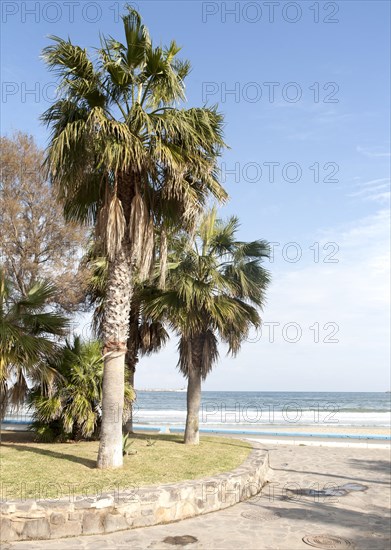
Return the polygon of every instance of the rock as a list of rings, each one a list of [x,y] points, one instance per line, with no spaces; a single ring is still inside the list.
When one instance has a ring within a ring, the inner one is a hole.
[[[135,502],[137,503],[126,503],[116,506],[116,510],[123,515],[128,518],[132,518],[139,515],[140,513],[141,506],[140,502]]]
[[[81,520],[82,515],[81,512],[77,512],[71,511],[72,512],[68,512],[68,520],[72,522]]]
[[[193,504],[189,502],[182,502],[178,504],[176,514],[176,519],[183,519],[187,518],[192,517],[195,515],[195,508]]]
[[[50,537],[50,529],[48,520],[44,517],[40,518],[34,519],[26,519],[22,533],[22,539],[44,539]]]
[[[146,508],[148,509],[142,509],[141,511],[141,515],[144,516],[150,516],[154,514],[154,509],[150,508]]]
[[[1,513],[7,514],[11,514],[16,512],[16,508],[15,504],[6,504],[1,506]]]
[[[56,525],[52,524],[50,529],[51,533],[51,539],[55,539],[63,537],[74,537],[78,536],[82,534],[82,528],[81,521],[67,521],[63,523]]]
[[[140,497],[141,502],[146,503],[153,503],[158,501],[159,500],[160,492],[159,490],[154,491],[144,490],[140,490],[138,493],[139,499]]]
[[[171,506],[173,507],[161,507],[156,510],[156,515],[155,515],[157,523],[167,523],[173,521],[175,518],[175,506]]]
[[[100,513],[89,511],[84,513],[83,517],[82,528],[82,534],[96,534],[104,532],[102,519]]]
[[[21,518],[13,517],[8,518],[11,520],[11,524],[13,531],[17,534],[19,539],[20,539],[20,536],[18,535],[21,535],[23,531],[25,522],[25,519]]]
[[[202,511],[204,508],[204,503],[202,499],[197,499],[196,503],[198,510],[198,511]]]
[[[65,516],[61,513],[59,513],[53,512],[50,517],[50,523],[56,525],[64,524],[65,522]]]
[[[110,513],[105,516],[104,521],[104,533],[108,533],[127,529],[131,526],[123,515],[119,514],[110,514]]]
[[[6,518],[1,518],[0,523],[0,540],[3,541],[14,541],[19,540],[19,537],[17,533],[13,528],[12,521]]]

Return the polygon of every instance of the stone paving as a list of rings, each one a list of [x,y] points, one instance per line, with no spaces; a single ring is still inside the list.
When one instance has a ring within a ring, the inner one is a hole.
[[[327,535],[347,540],[344,545],[337,541],[321,548],[349,548],[357,550],[388,550],[390,546],[390,449],[342,448],[278,445],[270,443],[264,449],[270,451],[270,463],[273,470],[272,480],[263,490],[261,494],[248,501],[222,511],[170,524],[125,531],[106,535],[97,535],[58,540],[3,543],[2,550],[25,550],[29,549],[56,550],[113,550],[117,548],[128,548],[133,550],[185,548],[191,550],[195,549],[220,550],[238,549],[247,550],[296,550],[313,548],[301,540],[306,536]]]

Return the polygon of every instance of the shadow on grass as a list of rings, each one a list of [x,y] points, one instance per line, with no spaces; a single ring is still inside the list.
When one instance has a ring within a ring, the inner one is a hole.
[[[230,438],[225,435],[216,434],[208,435],[200,433],[200,443],[204,442],[210,444],[215,444],[228,446],[239,447],[245,448],[251,450],[251,444],[243,444],[239,438]],[[137,433],[130,433],[129,436],[131,438],[143,440],[161,440],[179,444],[184,445],[184,440],[183,442],[184,434],[175,434],[145,433],[135,432]],[[217,438],[225,438],[225,441],[216,441]],[[237,443],[233,443],[228,440],[234,440],[239,442]]]
[[[4,431],[2,429],[1,434],[2,444],[7,443],[35,443],[35,434],[31,431],[14,431],[10,430]]]
[[[144,441],[150,440],[155,441],[166,441],[179,444],[183,444],[183,436],[175,434],[171,434],[149,433],[141,433],[139,432],[133,433],[129,432],[129,438],[132,439]]]
[[[36,442],[27,438],[21,442],[19,438],[12,437],[10,433],[5,442],[3,438],[2,446],[7,447],[22,452],[27,452],[44,456],[50,457],[54,459],[65,460],[82,465],[90,469],[96,469],[96,461],[65,452],[42,448],[34,445]],[[183,435],[170,434],[130,433],[128,438],[141,441],[165,441],[177,444],[184,445],[183,439]],[[203,441],[209,445],[220,445],[247,448],[249,450],[252,448],[247,445],[238,443],[232,443],[226,440],[217,441],[209,436],[201,437],[201,444]]]
[[[2,446],[11,448],[18,451],[29,452],[46,456],[56,459],[65,460],[76,463],[81,464],[86,467],[90,469],[96,469],[96,461],[94,460],[81,457],[71,454],[60,452],[53,451],[48,449],[43,449],[38,447],[19,444],[4,444],[3,442]]]

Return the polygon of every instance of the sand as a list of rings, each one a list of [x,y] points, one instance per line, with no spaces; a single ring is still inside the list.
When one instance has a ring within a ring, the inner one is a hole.
[[[344,434],[361,435],[386,435],[391,436],[391,427],[357,427],[333,425],[328,425],[318,424],[311,426],[290,425],[288,426],[276,426],[272,428],[268,428],[261,431],[282,432],[290,432],[290,431],[306,433]]]

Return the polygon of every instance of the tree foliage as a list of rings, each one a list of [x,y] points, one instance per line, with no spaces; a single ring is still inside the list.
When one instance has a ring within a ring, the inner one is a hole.
[[[44,386],[38,384],[32,391],[29,399],[33,412],[34,421],[32,428],[36,433],[39,439],[46,440],[82,439],[98,435],[101,422],[101,411],[103,364],[101,346],[98,341],[82,342],[79,337],[75,337],[72,343],[68,341],[56,357],[48,361],[48,365],[53,375],[49,383]],[[130,384],[125,384],[125,404],[124,415],[128,414],[134,394]]]
[[[12,282],[6,279],[4,273],[0,268],[0,410],[2,416],[8,404],[19,405],[24,402],[29,388],[29,383],[34,382],[45,386],[53,373],[51,366],[48,360],[56,354],[58,349],[58,337],[63,336],[68,325],[67,319],[63,316],[48,309],[48,305],[52,302],[58,290],[49,282],[36,282],[26,289],[26,293],[15,300],[15,294],[12,290]]]
[[[146,289],[146,296],[143,303],[145,313],[153,318],[166,320],[173,331],[180,336],[178,365],[182,373],[187,376],[191,368],[200,368],[204,379],[218,358],[218,339],[227,344],[229,353],[236,355],[252,327],[257,327],[261,324],[260,311],[264,304],[266,290],[269,282],[269,274],[261,263],[269,254],[269,245],[264,241],[243,242],[236,239],[239,223],[237,217],[232,217],[225,222],[217,218],[216,210],[214,209],[203,217],[197,229],[194,241],[190,243],[186,235],[179,236],[173,241],[168,266],[166,289],[161,291],[154,288]]]
[[[49,278],[58,289],[51,297],[57,304],[68,310],[75,309],[82,299],[83,275],[78,268],[79,262],[86,239],[86,232],[75,224],[65,222],[61,205],[57,202],[55,194],[45,177],[42,165],[44,157],[43,153],[37,146],[31,136],[18,132],[12,138],[0,137],[1,168],[0,191],[0,224],[1,228],[0,253],[0,264],[3,264],[6,275],[13,283],[13,290],[21,296],[27,293],[27,289],[40,280]]]
[[[170,223],[193,226],[210,193],[221,201],[228,197],[218,181],[217,157],[224,146],[222,135],[223,119],[214,107],[182,109],[178,106],[185,98],[185,79],[190,69],[190,63],[178,58],[179,48],[173,40],[168,47],[154,46],[147,30],[136,10],[129,8],[123,18],[124,42],[104,36],[94,59],[87,51],[67,40],[52,36],[52,44],[44,48],[44,60],[59,79],[61,96],[43,115],[43,120],[52,130],[46,161],[52,180],[59,192],[68,219],[92,223],[110,261],[114,260],[125,241],[130,243],[132,260],[141,275],[147,275],[153,259],[155,228]]]

